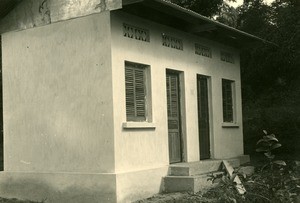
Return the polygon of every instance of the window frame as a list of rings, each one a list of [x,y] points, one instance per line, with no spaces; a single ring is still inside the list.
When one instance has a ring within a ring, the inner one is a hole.
[[[223,127],[238,127],[236,121],[236,104],[235,85],[235,81],[233,80],[226,79],[222,78],[222,101]],[[229,86],[230,90],[230,95],[225,95],[226,91],[228,91],[228,89],[226,90],[223,89],[226,88],[224,85],[227,85],[227,89]],[[229,112],[231,115],[228,116],[228,107],[229,106],[230,106],[231,112]],[[224,99],[228,100],[226,101],[224,101]],[[228,101],[229,98],[230,101]],[[226,98],[224,98],[225,96]],[[225,84],[226,83],[228,84]],[[229,102],[229,105],[228,104]]]
[[[124,64],[124,71],[125,93],[125,107],[126,121],[127,123],[123,124],[124,129],[125,128],[130,128],[134,127],[134,126],[127,124],[129,123],[127,122],[144,123],[151,122],[152,120],[152,116],[151,112],[152,108],[151,103],[151,94],[150,73],[150,65],[143,64],[130,61],[125,61]],[[143,70],[143,77],[144,99],[143,103],[144,109],[144,115],[140,116],[139,114],[138,116],[138,106],[136,98],[137,98],[136,93],[137,95],[135,71],[136,69]],[[128,101],[128,97],[129,97],[127,90],[128,92],[128,88],[127,84],[131,82],[132,82],[134,91],[133,94],[134,96],[133,101]],[[133,81],[127,81],[127,73],[126,73],[128,69],[130,69],[134,71]],[[134,115],[132,115],[128,114],[129,111],[127,107],[134,108]],[[133,107],[132,107],[127,103],[134,102]],[[140,128],[144,126],[138,125],[139,129]]]

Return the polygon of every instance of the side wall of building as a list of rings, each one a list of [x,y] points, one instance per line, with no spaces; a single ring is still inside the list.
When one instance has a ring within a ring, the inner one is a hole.
[[[114,116],[116,157],[116,172],[128,173],[149,170],[149,174],[145,174],[140,179],[149,177],[153,168],[162,168],[169,165],[168,136],[166,89],[166,69],[176,70],[180,72],[181,94],[183,143],[184,161],[199,161],[199,142],[197,104],[197,74],[209,76],[211,140],[211,146],[212,158],[219,159],[234,157],[243,154],[242,116],[241,107],[241,94],[239,60],[239,53],[236,49],[210,41],[158,24],[118,11],[114,11],[111,16],[112,22],[112,53]],[[126,122],[125,67],[125,61],[150,65],[150,74],[151,110],[152,119],[150,123],[136,125],[137,129],[123,128],[124,124],[133,128],[135,124]],[[236,117],[237,125],[224,128],[223,124],[222,101],[222,78],[234,81]],[[179,50],[168,47],[162,45],[162,33],[183,40],[183,50]],[[212,58],[205,57],[195,54],[195,42],[211,48],[212,52]],[[142,193],[147,186],[130,179],[125,184],[117,179],[117,189],[120,193],[123,187],[130,187],[127,185],[140,185],[139,189]],[[234,57],[234,64],[221,61],[220,51],[230,52]],[[150,42],[134,39],[140,37],[136,28],[142,30],[149,30]],[[124,24],[132,28],[133,39],[124,35]],[[155,184],[154,180],[149,184],[158,185],[158,180]],[[123,198],[121,192],[118,197]]]
[[[4,123],[4,172],[0,172],[0,196],[4,197],[26,199],[37,201],[45,200],[51,202],[116,202],[116,183],[114,149],[112,91],[110,20],[109,11],[101,13],[17,32],[11,32],[3,34],[3,89]]]
[[[5,33],[2,37],[3,55],[3,95],[4,117],[4,138],[5,152],[4,163],[5,171],[18,172],[57,172],[95,173],[114,172],[114,150],[112,97],[110,37],[110,19],[109,12],[103,13],[61,22],[22,31]]]

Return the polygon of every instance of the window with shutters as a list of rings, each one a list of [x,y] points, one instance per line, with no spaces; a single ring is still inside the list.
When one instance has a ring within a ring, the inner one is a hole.
[[[150,67],[146,65],[129,62],[125,62],[125,78],[126,100],[126,115],[127,121],[147,121],[149,116],[148,111],[149,107],[147,99],[149,99],[149,95],[147,90],[149,89],[147,82],[148,82],[147,77],[149,68]]]
[[[223,79],[222,80],[222,90],[223,108],[223,122],[232,123],[234,122],[235,116],[234,114],[235,110],[234,103],[235,105],[234,98],[234,81]]]

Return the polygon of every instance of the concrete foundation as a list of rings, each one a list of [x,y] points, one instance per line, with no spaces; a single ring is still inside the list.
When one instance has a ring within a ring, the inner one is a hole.
[[[31,173],[9,172],[2,172],[0,175],[0,196],[7,198],[16,198],[25,200],[61,203],[90,203],[101,202],[116,203],[116,176],[113,174],[88,174],[54,173]]]
[[[103,202],[107,203],[124,202],[129,202],[146,198],[163,191],[164,187],[163,179],[168,173],[168,166],[158,168],[115,174],[89,174],[67,173],[44,173],[4,172],[0,173],[0,196],[7,198],[16,198],[24,200],[52,202],[55,203],[97,203]]]
[[[164,184],[163,179],[168,173],[169,166],[165,166],[160,168],[141,170],[142,171],[136,171],[125,173],[120,173],[116,175],[117,183],[117,198],[118,202],[129,202],[138,200],[153,196],[154,194],[158,194],[164,190]]]

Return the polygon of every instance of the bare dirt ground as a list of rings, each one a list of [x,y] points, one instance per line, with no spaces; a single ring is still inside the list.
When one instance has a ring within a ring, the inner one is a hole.
[[[197,202],[206,203],[216,203],[217,201],[217,199],[216,198],[212,198],[204,197],[203,194],[205,193],[201,193],[201,192],[196,194],[186,193],[178,193],[162,194],[156,195],[150,198],[143,200],[138,201],[134,203],[199,203]]]

